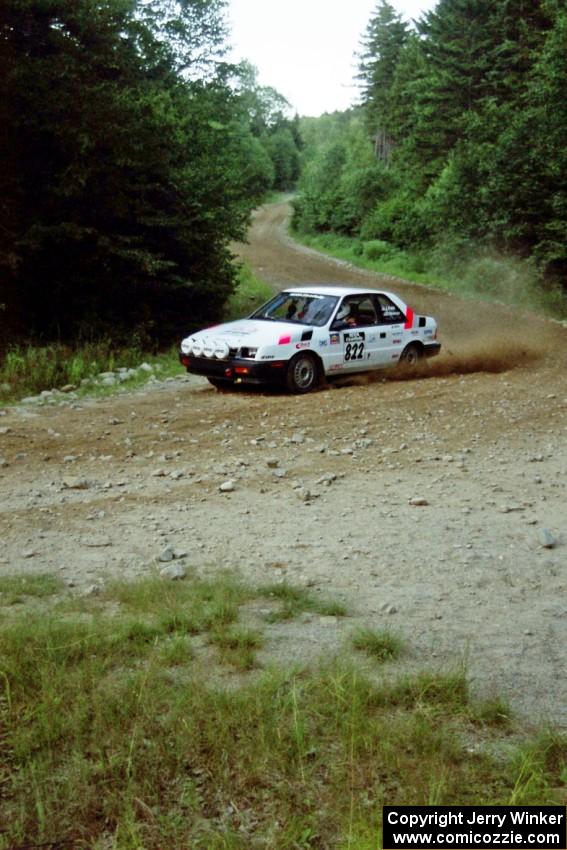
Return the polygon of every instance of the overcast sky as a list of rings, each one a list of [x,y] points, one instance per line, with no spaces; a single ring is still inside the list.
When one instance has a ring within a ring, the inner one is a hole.
[[[316,116],[326,111],[343,110],[357,100],[358,90],[352,79],[356,69],[355,53],[371,16],[378,4],[376,0],[265,0],[229,0],[229,20],[231,27],[232,59],[246,59],[258,68],[260,84],[272,86],[285,96],[299,114]],[[436,5],[436,0],[389,0],[405,20],[416,18]]]

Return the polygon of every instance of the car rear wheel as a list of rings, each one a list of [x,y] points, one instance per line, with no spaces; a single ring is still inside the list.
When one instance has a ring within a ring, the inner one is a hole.
[[[413,343],[405,348],[400,357],[400,363],[410,367],[415,366],[420,362],[423,357],[423,351],[420,345]]]
[[[286,383],[289,390],[295,393],[306,393],[318,386],[320,379],[320,371],[318,362],[312,354],[306,353],[301,353],[292,358],[288,365],[286,375]]]

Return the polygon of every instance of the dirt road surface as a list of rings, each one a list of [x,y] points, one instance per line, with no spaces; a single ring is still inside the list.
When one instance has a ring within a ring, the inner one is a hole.
[[[107,398],[5,409],[0,419],[0,573],[54,573],[62,577],[71,593],[94,592],[113,576],[133,578],[156,570],[156,559],[169,543],[189,569],[203,575],[229,567],[252,581],[291,581],[344,601],[351,616],[344,619],[309,617],[272,633],[289,661],[335,650],[357,624],[390,629],[406,638],[409,650],[406,666],[440,670],[465,663],[474,691],[481,696],[501,694],[524,719],[567,726],[567,330],[557,323],[514,310],[380,278],[296,246],[285,235],[286,206],[279,203],[258,211],[242,254],[275,288],[294,283],[345,283],[394,289],[417,311],[438,317],[443,352],[423,377],[393,376],[355,379],[301,398],[277,392],[219,393],[202,380],[185,376]],[[235,482],[231,493],[218,489],[226,481]],[[0,617],[11,615],[0,605]]]

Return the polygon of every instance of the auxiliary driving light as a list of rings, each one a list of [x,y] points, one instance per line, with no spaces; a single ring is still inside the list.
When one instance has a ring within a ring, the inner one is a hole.
[[[214,356],[218,359],[222,360],[228,358],[230,349],[228,344],[222,340],[215,340],[214,345]]]
[[[194,356],[199,357],[203,356],[204,347],[204,343],[202,339],[198,339],[192,342],[192,352]]]
[[[215,347],[211,339],[207,339],[204,344],[203,353],[205,357],[210,358],[214,357],[214,351]]]

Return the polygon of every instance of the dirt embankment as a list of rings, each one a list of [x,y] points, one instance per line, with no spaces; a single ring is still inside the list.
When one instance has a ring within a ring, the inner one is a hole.
[[[179,379],[100,401],[6,410],[0,421],[0,572],[55,572],[78,594],[114,575],[136,577],[155,568],[154,560],[169,542],[186,553],[185,564],[200,573],[228,567],[253,580],[302,582],[344,601],[352,615],[343,622],[328,618],[286,626],[274,636],[274,650],[299,659],[338,647],[355,623],[393,629],[405,637],[411,649],[408,667],[434,667],[465,663],[478,694],[501,693],[525,717],[567,725],[567,331],[556,324],[508,308],[466,300],[359,271],[293,245],[285,235],[286,205],[273,205],[258,212],[242,255],[274,286],[314,282],[374,285],[396,290],[417,311],[437,316],[444,352],[423,375],[354,378],[303,398],[275,392],[218,393],[199,379]],[[226,480],[234,481],[233,492],[218,491]]]

